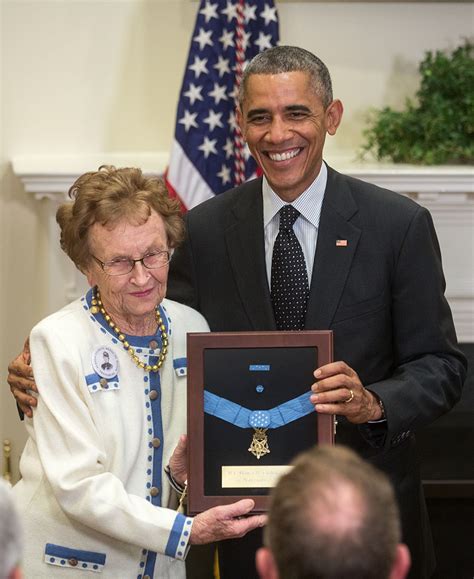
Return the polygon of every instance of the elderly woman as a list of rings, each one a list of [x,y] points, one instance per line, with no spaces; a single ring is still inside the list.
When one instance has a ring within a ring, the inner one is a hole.
[[[161,180],[143,176],[139,169],[104,168],[81,176],[69,190],[74,202],[62,205],[57,212],[62,248],[86,276],[91,287],[87,294],[39,323],[30,334],[32,364],[40,395],[33,419],[26,419],[29,436],[20,464],[22,479],[13,489],[24,516],[25,536],[24,570],[27,577],[88,576],[95,571],[112,578],[176,578],[185,576],[184,561],[189,545],[242,535],[265,522],[262,516],[240,518],[254,507],[250,499],[208,510],[192,519],[176,512],[177,492],[184,479],[186,393],[186,333],[209,330],[204,318],[190,308],[165,299],[170,253],[184,235],[178,204],[169,198]]]

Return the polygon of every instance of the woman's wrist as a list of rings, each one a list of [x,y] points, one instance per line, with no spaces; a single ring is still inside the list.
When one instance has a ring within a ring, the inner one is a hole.
[[[178,493],[182,493],[185,489],[186,485],[186,481],[180,481],[175,478],[172,473],[169,465],[167,465],[164,469],[165,474],[166,474],[171,485]]]

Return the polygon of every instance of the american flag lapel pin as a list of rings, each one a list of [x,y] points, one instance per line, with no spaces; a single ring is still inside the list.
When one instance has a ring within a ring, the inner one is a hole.
[[[337,239],[336,242],[336,247],[347,247],[348,245],[348,241],[345,239]]]

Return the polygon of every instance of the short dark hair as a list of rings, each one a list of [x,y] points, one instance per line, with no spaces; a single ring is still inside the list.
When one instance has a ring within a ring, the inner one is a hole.
[[[271,549],[280,575],[286,579],[341,579],[349,577],[360,579],[387,579],[395,559],[397,546],[401,539],[399,514],[393,490],[386,476],[364,461],[349,449],[322,445],[302,454],[295,460],[293,469],[281,479],[272,492],[268,523],[265,533],[265,545]]]
[[[239,105],[242,106],[246,96],[248,80],[251,75],[264,74],[279,74],[287,72],[292,72],[301,71],[309,74],[310,79],[313,89],[322,101],[324,108],[327,108],[333,99],[332,84],[329,71],[325,64],[316,56],[308,50],[299,47],[283,45],[270,48],[256,55],[250,62],[245,69],[242,78],[239,91]]]

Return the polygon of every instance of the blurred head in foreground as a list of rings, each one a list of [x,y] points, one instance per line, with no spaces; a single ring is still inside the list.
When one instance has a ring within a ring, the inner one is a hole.
[[[258,551],[256,561],[261,579],[340,579],[350,577],[361,579],[403,579],[407,575],[410,565],[410,555],[407,547],[400,543],[401,537],[399,514],[393,490],[386,476],[364,461],[350,450],[342,447],[319,446],[298,456],[291,471],[280,479],[272,494],[268,525],[265,532],[264,547]]]

